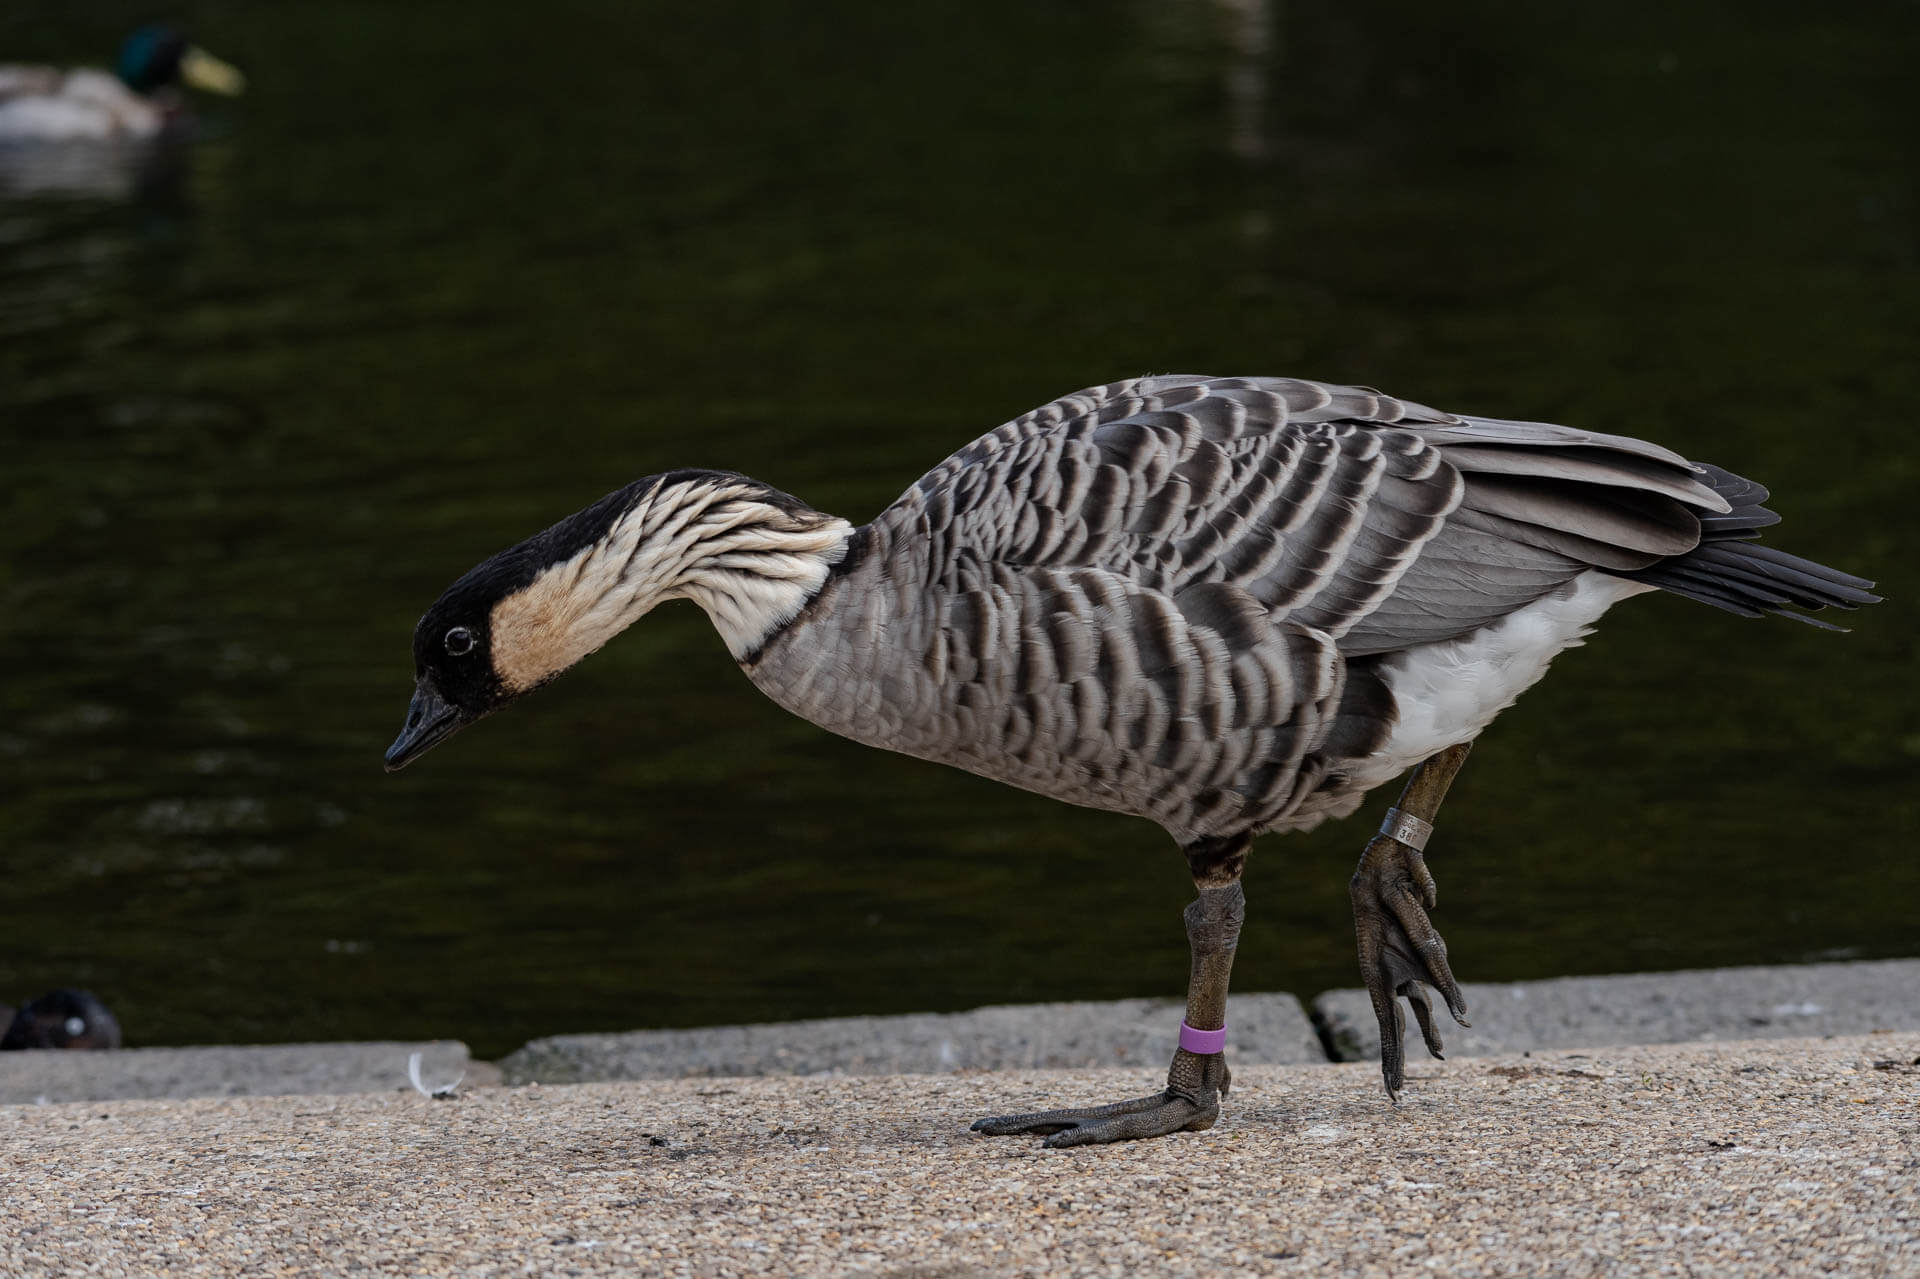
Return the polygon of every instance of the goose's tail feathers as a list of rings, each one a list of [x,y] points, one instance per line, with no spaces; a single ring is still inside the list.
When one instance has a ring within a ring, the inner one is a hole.
[[[1794,609],[1851,608],[1881,601],[1871,590],[1875,583],[1758,543],[1759,530],[1779,522],[1780,516],[1763,505],[1769,495],[1765,487],[1715,466],[1702,465],[1703,478],[1731,508],[1726,514],[1701,514],[1701,542],[1692,551],[1660,561],[1648,567],[1618,574],[1743,616],[1780,615],[1828,630],[1846,629]]]

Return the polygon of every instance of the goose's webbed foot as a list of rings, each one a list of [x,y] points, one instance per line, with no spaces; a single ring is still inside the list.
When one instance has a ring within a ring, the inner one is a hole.
[[[1436,1059],[1443,1056],[1443,1042],[1435,1024],[1426,984],[1439,990],[1456,1022],[1466,1026],[1466,1004],[1448,964],[1446,945],[1426,915],[1436,902],[1436,888],[1421,853],[1382,834],[1370,843],[1350,883],[1361,972],[1379,1024],[1383,1078],[1389,1095],[1395,1097],[1404,1085],[1404,1018],[1395,996],[1407,997],[1428,1050]]]
[[[1180,1131],[1199,1131],[1212,1127],[1219,1117],[1220,1101],[1229,1092],[1230,1076],[1223,1053],[1200,1055],[1179,1048],[1170,1071],[1168,1086],[1158,1094],[1105,1105],[1063,1109],[982,1119],[972,1124],[972,1130],[987,1135],[1046,1135],[1045,1147],[1059,1148],[1157,1137]]]

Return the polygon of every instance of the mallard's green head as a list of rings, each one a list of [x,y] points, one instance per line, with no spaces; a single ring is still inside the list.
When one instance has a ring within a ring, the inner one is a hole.
[[[190,44],[178,30],[159,24],[142,27],[126,38],[115,69],[121,80],[137,93],[148,94],[175,83],[230,96],[240,94],[245,88],[245,76],[233,66]]]

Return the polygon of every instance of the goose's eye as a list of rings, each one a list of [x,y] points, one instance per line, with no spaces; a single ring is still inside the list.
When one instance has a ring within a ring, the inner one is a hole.
[[[445,650],[451,655],[456,656],[465,655],[473,649],[475,642],[471,631],[464,627],[454,627],[448,631],[444,639]]]

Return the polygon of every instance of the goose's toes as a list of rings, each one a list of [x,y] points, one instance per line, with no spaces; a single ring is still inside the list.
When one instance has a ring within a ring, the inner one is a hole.
[[[1212,1127],[1219,1119],[1221,1099],[1230,1092],[1231,1078],[1223,1053],[1198,1053],[1182,1048],[1175,1052],[1167,1087],[1154,1095],[1098,1106],[1062,1109],[983,1119],[972,1124],[972,1130],[990,1136],[1015,1135],[1044,1135],[1046,1147],[1057,1148],[1158,1137],[1179,1131],[1199,1131]]]
[[[1219,1117],[1219,1094],[1215,1090],[1200,1098],[1184,1096],[1169,1089],[1151,1096],[1100,1106],[1064,1109],[982,1119],[972,1124],[972,1130],[990,1136],[1017,1135],[1044,1135],[1049,1149],[1158,1137],[1179,1131],[1197,1131],[1212,1127]]]
[[[1436,887],[1421,852],[1383,833],[1370,842],[1350,883],[1361,972],[1379,1023],[1383,1080],[1391,1098],[1404,1086],[1403,1017],[1395,996],[1406,996],[1429,1052],[1439,1059],[1443,1046],[1426,988],[1429,983],[1441,993],[1455,1022],[1466,1026],[1466,1003],[1448,963],[1446,946],[1426,914],[1436,903]]]

